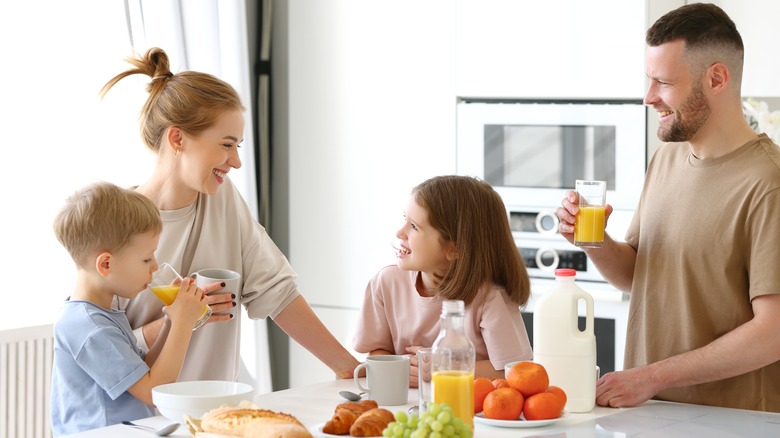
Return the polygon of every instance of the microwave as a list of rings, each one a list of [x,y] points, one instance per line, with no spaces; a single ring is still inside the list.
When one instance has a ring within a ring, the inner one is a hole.
[[[639,101],[482,101],[460,100],[457,105],[457,174],[478,176],[492,185],[502,196],[509,209],[528,207],[555,209],[559,206],[566,191],[573,190],[577,179],[603,180],[607,182],[607,202],[617,210],[632,210],[636,208],[642,187],[647,163],[646,144],[646,107]]]
[[[567,242],[558,232],[558,221],[555,211],[560,205],[566,191],[573,190],[577,178],[607,181],[607,202],[614,210],[608,221],[607,232],[618,241],[624,238],[640,196],[647,164],[646,141],[647,108],[639,100],[621,101],[483,101],[460,99],[457,105],[457,173],[477,177],[489,183],[501,195],[506,207],[513,236],[532,278],[554,278],[554,270],[558,268],[572,268],[578,271],[577,280],[606,282],[581,249]]]

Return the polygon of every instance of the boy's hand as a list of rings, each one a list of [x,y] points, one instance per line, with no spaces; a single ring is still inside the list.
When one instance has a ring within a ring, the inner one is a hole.
[[[204,292],[194,284],[194,280],[189,278],[185,278],[180,285],[180,289],[173,303],[169,306],[164,306],[163,311],[171,320],[173,324],[184,323],[193,326],[203,313],[207,304]]]

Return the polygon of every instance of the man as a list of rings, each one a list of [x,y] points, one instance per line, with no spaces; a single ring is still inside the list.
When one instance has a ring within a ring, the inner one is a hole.
[[[651,83],[644,101],[659,113],[658,137],[666,143],[655,154],[648,169],[640,201],[624,244],[607,236],[603,247],[584,250],[606,279],[618,289],[631,293],[631,297],[624,371],[606,374],[597,383],[597,403],[606,407],[634,406],[654,397],[665,400],[757,410],[780,412],[780,237],[777,215],[780,211],[780,149],[767,138],[752,131],[742,114],[740,93],[743,58],[743,42],[733,22],[718,6],[697,3],[683,6],[661,17],[647,32],[646,70]],[[570,190],[557,211],[561,234],[572,242],[578,195]]]

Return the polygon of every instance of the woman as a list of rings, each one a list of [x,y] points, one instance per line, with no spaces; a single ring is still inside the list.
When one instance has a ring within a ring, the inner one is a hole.
[[[226,268],[242,274],[242,286],[240,291],[222,291],[218,282],[203,289],[209,294],[208,303],[214,313],[208,323],[193,334],[180,380],[237,380],[240,362],[240,312],[228,312],[241,303],[253,319],[270,317],[290,336],[331,368],[338,378],[350,378],[358,362],[332,335],[316,316],[296,287],[296,274],[264,229],[254,220],[243,198],[227,176],[230,170],[242,166],[237,150],[243,138],[244,108],[236,91],[227,83],[209,74],[190,71],[174,74],[170,71],[168,55],[160,48],[152,48],[140,57],[127,59],[134,67],[112,78],[101,90],[101,97],[121,79],[136,74],[146,74],[152,78],[147,87],[149,96],[140,114],[141,133],[145,144],[157,154],[157,164],[150,178],[135,189],[152,200],[162,214],[163,229],[156,255],[157,260],[169,263],[183,275],[207,268]],[[119,307],[124,308],[142,348],[155,342],[162,323],[162,303],[151,293],[145,291],[132,300],[119,302]]]

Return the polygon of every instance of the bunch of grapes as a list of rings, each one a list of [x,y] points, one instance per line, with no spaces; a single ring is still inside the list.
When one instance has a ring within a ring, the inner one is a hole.
[[[387,438],[472,438],[473,433],[470,427],[459,418],[455,416],[450,406],[445,403],[438,404],[430,403],[427,410],[421,414],[408,414],[403,411],[396,411],[395,416],[395,421],[390,423],[383,431],[383,436]]]

